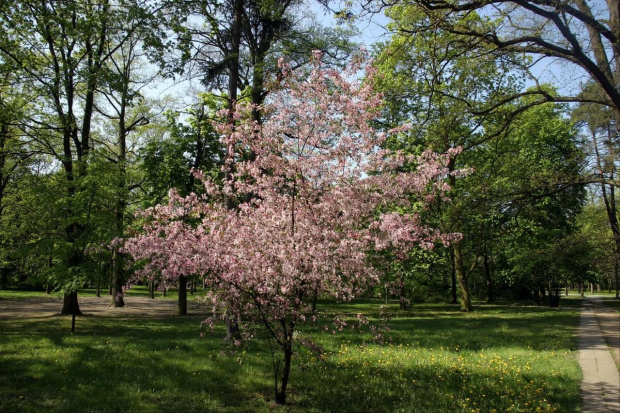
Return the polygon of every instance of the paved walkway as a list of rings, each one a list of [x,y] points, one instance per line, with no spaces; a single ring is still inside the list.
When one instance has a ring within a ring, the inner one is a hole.
[[[610,351],[619,351],[616,340],[620,333],[620,323],[617,314],[609,313],[603,308],[599,297],[588,296],[581,314],[581,321],[579,335],[579,362],[583,372],[583,379],[581,386],[584,413],[620,413],[620,375]],[[609,333],[608,339],[612,342],[609,347],[602,332]]]

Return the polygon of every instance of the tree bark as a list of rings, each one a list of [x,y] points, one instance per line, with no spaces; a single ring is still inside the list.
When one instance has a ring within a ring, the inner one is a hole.
[[[316,313],[316,310],[318,298],[318,288],[315,288],[313,292],[312,301],[311,311],[313,314]]]
[[[615,285],[615,299],[620,299],[619,290],[620,285],[619,284],[619,266],[618,259],[616,259],[614,265]]]
[[[79,305],[78,300],[78,292],[68,293],[64,294],[63,302],[63,306],[61,312],[62,315],[82,315]]]
[[[457,289],[456,274],[455,263],[454,252],[453,248],[450,248],[449,252],[450,256],[450,261],[451,283],[451,304],[455,304],[458,302],[457,299]]]
[[[183,276],[179,276],[179,280],[178,281],[179,285],[178,292],[178,315],[188,315],[187,308],[187,277]]]
[[[276,393],[275,398],[276,403],[283,405],[286,404],[286,395],[287,385],[289,380],[291,364],[292,356],[292,337],[287,337],[287,339],[284,350],[284,363],[280,388]]]
[[[122,254],[119,253],[115,247],[112,254],[112,295],[111,300],[110,307],[124,307],[125,305],[123,293],[123,288],[124,282],[122,273],[123,267],[123,263]]]
[[[485,279],[487,287],[487,302],[495,302],[493,283],[492,275],[488,259],[488,254],[485,246],[483,254],[483,259]]]
[[[400,309],[403,310],[407,310],[407,303],[405,295],[406,293],[405,289],[405,285],[402,273],[403,272],[399,272],[399,297]]]
[[[455,260],[455,269],[457,280],[459,284],[461,304],[461,312],[469,312],[473,310],[472,306],[470,292],[468,284],[468,274],[465,269],[464,266],[462,254],[462,248],[460,242],[455,242],[453,245],[454,256]]]

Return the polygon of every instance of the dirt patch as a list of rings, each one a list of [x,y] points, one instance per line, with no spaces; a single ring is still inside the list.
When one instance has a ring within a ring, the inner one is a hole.
[[[125,296],[125,307],[115,308],[109,306],[111,300],[109,296],[102,296],[101,298],[93,297],[78,297],[80,308],[83,314],[99,316],[128,316],[161,317],[174,316],[178,314],[177,302],[173,300],[152,299],[147,297],[139,297]],[[62,305],[62,299],[52,296],[44,296],[35,298],[8,299],[0,300],[0,320],[13,319],[28,319],[45,318],[59,315]],[[188,314],[193,315],[201,315],[208,316],[210,308],[188,298]]]

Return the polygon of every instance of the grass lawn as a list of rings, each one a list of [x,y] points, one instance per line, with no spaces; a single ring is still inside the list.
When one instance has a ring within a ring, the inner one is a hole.
[[[103,315],[79,317],[77,334],[69,335],[67,317],[56,316],[33,319],[0,321],[0,412],[13,412],[330,412],[580,412],[579,382],[581,375],[576,358],[576,331],[579,319],[578,299],[570,297],[560,309],[509,304],[478,305],[472,314],[459,313],[458,306],[434,304],[416,304],[411,311],[400,313],[393,304],[387,307],[392,312],[385,344],[374,343],[369,332],[349,330],[334,335],[319,328],[308,326],[299,334],[310,335],[325,349],[322,359],[302,348],[295,355],[287,406],[276,406],[273,401],[273,378],[268,344],[263,340],[248,342],[243,347],[231,349],[223,343],[223,326],[201,338],[200,317],[128,317]],[[343,305],[323,301],[323,308],[341,313],[364,313],[377,323],[379,302],[363,300]],[[15,298],[21,294],[2,292],[0,298]]]

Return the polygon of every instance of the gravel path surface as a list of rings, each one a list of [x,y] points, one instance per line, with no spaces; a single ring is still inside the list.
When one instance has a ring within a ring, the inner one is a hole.
[[[620,328],[618,315],[611,312],[606,312],[600,301],[600,297],[588,296],[581,313],[581,321],[579,333],[579,362],[583,372],[583,378],[581,386],[584,413],[620,413],[620,374],[611,353],[618,350],[617,343]],[[604,334],[608,334],[607,338]]]
[[[100,298],[94,297],[78,297],[80,308],[85,315],[116,316],[129,316],[138,315],[148,317],[162,317],[178,315],[177,300],[163,299],[153,299],[142,296],[125,296],[126,306],[121,308],[108,307],[111,299],[107,294]],[[58,316],[62,306],[62,299],[53,295],[49,296],[45,296],[34,298],[4,299],[0,301],[0,319],[28,319]],[[209,315],[209,307],[195,302],[191,296],[188,299],[188,314],[193,315]]]

